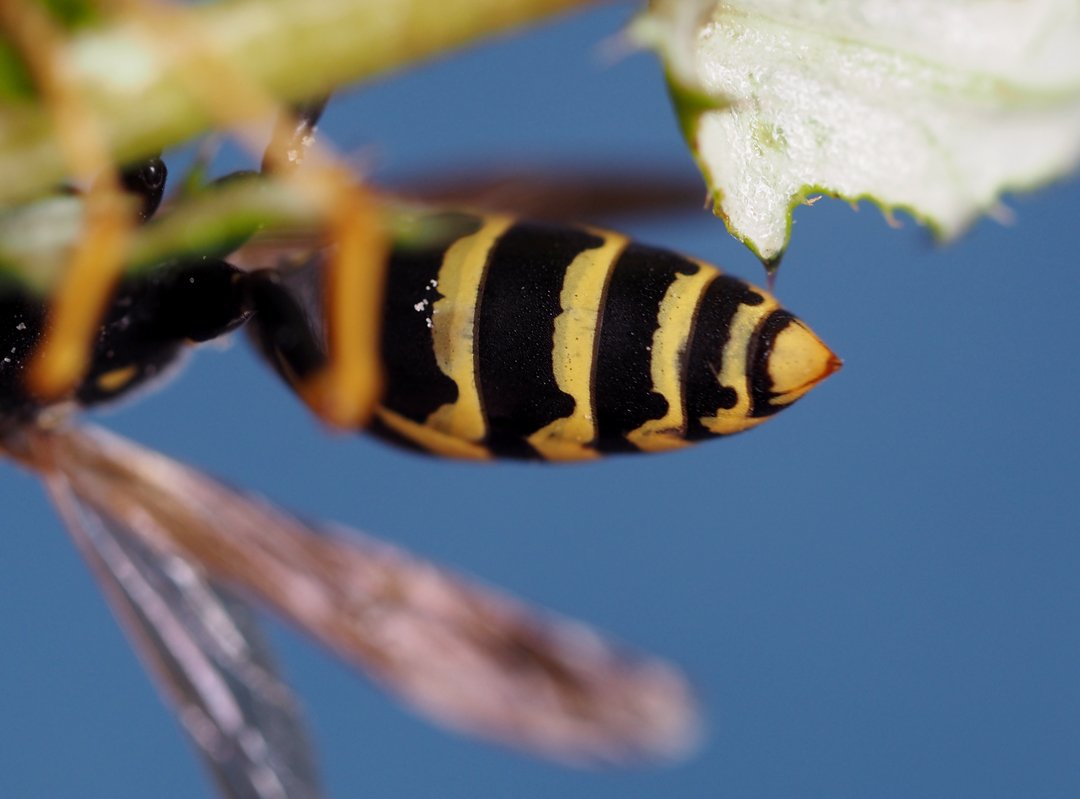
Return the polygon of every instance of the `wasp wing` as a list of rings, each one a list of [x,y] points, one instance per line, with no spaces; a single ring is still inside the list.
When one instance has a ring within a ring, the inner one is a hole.
[[[626,653],[583,626],[531,610],[497,592],[473,584],[379,542],[357,536],[346,539],[319,533],[261,500],[235,492],[196,471],[102,431],[81,429],[52,432],[28,430],[43,471],[60,471],[78,502],[137,536],[150,547],[202,565],[213,578],[283,615],[422,712],[451,727],[569,762],[610,763],[684,755],[697,736],[694,704],[682,676],[662,662]]]
[[[400,181],[389,188],[390,193],[404,200],[441,208],[463,208],[492,212],[508,212],[530,219],[566,225],[611,223],[611,219],[630,217],[651,218],[704,211],[706,204],[706,192],[698,175],[672,175],[670,171],[634,171],[553,165],[515,166],[500,169],[491,167],[463,170],[434,175],[427,171],[418,179]]]
[[[147,667],[151,671],[219,787],[221,795],[233,799],[317,799],[321,794],[315,760],[298,703],[280,675],[250,607],[210,580],[199,567],[183,557],[148,545],[107,509],[85,501],[63,473],[46,473],[46,484],[75,541],[105,591],[111,605]]]
[[[709,204],[699,175],[676,176],[657,171],[643,173],[553,165],[462,170],[402,179],[373,190],[391,222],[400,216],[409,221],[404,232],[405,240],[419,232],[412,222],[417,212],[425,210],[432,214],[449,209],[480,213],[509,213],[527,220],[567,226],[596,225],[603,227],[625,219],[643,220],[703,213]],[[228,256],[232,265],[249,271],[272,266],[277,268],[307,261],[313,252],[327,245],[320,227],[299,224],[288,229],[271,227],[257,232]],[[391,233],[400,232],[391,224]]]

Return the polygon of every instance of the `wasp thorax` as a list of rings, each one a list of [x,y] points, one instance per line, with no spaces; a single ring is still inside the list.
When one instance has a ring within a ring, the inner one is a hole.
[[[222,260],[198,258],[159,266],[151,271],[124,277],[115,288],[97,330],[84,375],[71,391],[59,398],[42,398],[30,390],[25,381],[29,363],[45,332],[50,304],[27,290],[10,286],[0,293],[0,319],[6,322],[0,333],[0,348],[5,354],[0,365],[0,428],[28,421],[53,402],[73,399],[86,407],[121,397],[155,380],[170,369],[186,344],[219,337],[243,322],[247,318],[246,297],[242,273]]]

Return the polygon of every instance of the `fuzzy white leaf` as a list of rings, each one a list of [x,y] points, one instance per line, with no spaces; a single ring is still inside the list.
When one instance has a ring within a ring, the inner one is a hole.
[[[776,0],[654,0],[635,31],[664,58],[688,138],[713,194],[716,213],[726,219],[730,231],[766,260],[776,259],[788,242],[792,209],[810,195],[822,193],[854,200],[869,198],[883,207],[905,209],[948,239],[994,205],[1004,190],[1036,186],[1070,171],[1080,157],[1080,4],[1074,0]],[[713,99],[712,108],[701,103],[701,95]]]

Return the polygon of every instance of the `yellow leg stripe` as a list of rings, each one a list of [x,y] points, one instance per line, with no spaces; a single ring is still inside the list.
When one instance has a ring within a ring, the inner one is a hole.
[[[26,383],[32,394],[51,399],[67,394],[84,376],[90,359],[96,331],[113,288],[121,272],[133,215],[129,202],[123,197],[100,123],[87,106],[66,57],[64,35],[41,4],[22,0],[1,0],[0,19],[6,37],[18,48],[44,98],[64,158],[77,179],[93,182],[85,201],[83,232],[72,253],[49,312],[49,330],[30,365]]]
[[[529,436],[528,441],[545,459],[558,461],[591,459],[600,456],[591,446],[596,437],[596,426],[593,412],[592,385],[598,324],[604,292],[613,267],[629,241],[625,237],[606,232],[591,231],[605,238],[600,247],[584,251],[577,256],[566,271],[560,298],[563,311],[555,320],[553,342],[553,371],[559,389],[573,397],[575,405],[572,415],[554,421]]]
[[[479,460],[487,460],[492,458],[491,453],[484,447],[432,428],[428,425],[415,422],[380,405],[375,412],[378,419],[388,428],[432,454],[449,458]]]
[[[750,405],[748,378],[748,349],[751,338],[762,319],[778,307],[776,300],[769,294],[760,292],[765,301],[758,305],[740,305],[731,322],[730,334],[722,356],[721,368],[716,377],[720,385],[733,388],[737,395],[737,402],[733,408],[718,408],[716,416],[700,418],[700,422],[709,431],[716,434],[727,434],[743,431],[760,423],[764,419],[749,417]]]
[[[350,183],[332,170],[299,170],[291,176],[296,183],[328,203],[328,237],[334,244],[327,265],[324,304],[326,311],[327,365],[295,386],[307,405],[324,421],[341,428],[353,429],[365,426],[381,393],[382,384],[379,332],[381,322],[385,275],[389,246],[381,217],[367,191],[361,186]]]
[[[326,286],[328,362],[325,372],[316,378],[320,416],[339,427],[352,428],[365,426],[381,393],[380,344],[379,337],[389,245],[380,214],[368,192],[361,186],[345,183],[334,171],[328,170],[325,179],[333,188],[327,193],[339,200],[330,225],[330,237],[337,245],[329,263]]]
[[[678,275],[665,294],[658,311],[658,326],[654,333],[651,348],[651,372],[653,391],[663,396],[668,402],[668,411],[663,417],[647,421],[640,427],[626,435],[628,440],[644,451],[661,451],[681,448],[688,444],[684,437],[686,428],[685,394],[683,362],[692,330],[696,309],[704,292],[717,275],[716,269],[704,266],[692,275]]]
[[[83,378],[88,366],[97,329],[122,269],[131,223],[130,207],[113,187],[103,183],[101,192],[93,190],[87,195],[84,231],[50,306],[48,331],[33,360],[27,377],[30,391],[38,396],[52,399],[66,394]]]
[[[425,424],[439,432],[473,442],[482,440],[487,432],[477,381],[474,333],[480,290],[489,254],[493,246],[514,221],[510,216],[491,216],[476,233],[458,240],[446,252],[439,272],[437,290],[444,296],[432,305],[432,337],[436,361],[441,371],[454,381],[459,391],[456,402],[445,404],[430,414]]]

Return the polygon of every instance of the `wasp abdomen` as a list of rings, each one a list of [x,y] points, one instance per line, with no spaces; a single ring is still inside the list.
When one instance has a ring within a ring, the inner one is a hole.
[[[747,430],[799,397],[836,368],[840,362],[803,324],[779,307],[771,295],[693,259],[635,243],[616,233],[589,229],[558,228],[521,222],[509,216],[470,217],[455,215],[454,235],[439,243],[395,249],[389,266],[383,324],[382,354],[386,385],[373,430],[382,437],[439,455],[480,459],[496,457],[583,460],[608,452],[673,450],[695,440]],[[312,291],[325,257],[319,256],[291,276],[271,278],[297,298],[298,324],[291,327],[259,322],[262,344],[294,386],[305,377],[305,364],[294,363],[273,338],[297,339],[297,331],[312,327]]]

